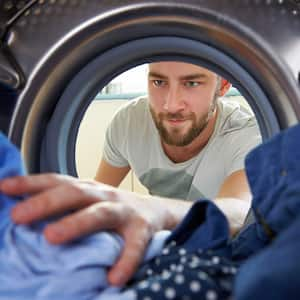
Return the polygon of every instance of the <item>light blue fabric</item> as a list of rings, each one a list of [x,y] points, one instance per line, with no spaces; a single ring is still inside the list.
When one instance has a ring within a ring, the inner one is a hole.
[[[0,265],[0,300],[48,299],[81,300],[135,300],[133,291],[122,292],[117,288],[110,287],[106,279],[107,269],[112,266],[119,256],[123,246],[123,241],[118,235],[108,232],[97,233],[83,239],[66,245],[56,246],[50,245],[41,234],[46,223],[39,223],[29,226],[16,225],[11,222],[9,214],[10,209],[17,200],[0,194]],[[22,174],[22,165],[18,150],[10,144],[4,136],[0,134],[0,179],[13,175]],[[159,253],[163,247],[164,242],[169,235],[169,231],[161,231],[155,235],[149,246],[145,258],[146,262]]]
[[[0,131],[0,179],[12,176],[20,175],[24,174],[23,167],[19,153],[16,147],[10,143],[4,135]],[[15,203],[17,199],[13,199],[4,195],[0,193],[0,237],[4,236],[3,235],[3,231],[6,227],[9,221],[8,217],[10,209]],[[0,248],[2,248],[2,238],[0,238]]]

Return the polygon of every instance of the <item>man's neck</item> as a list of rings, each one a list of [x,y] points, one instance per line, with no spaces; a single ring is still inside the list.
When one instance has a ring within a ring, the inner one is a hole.
[[[175,146],[169,145],[165,143],[162,140],[162,146],[165,153],[168,157],[169,159],[175,163],[180,163],[188,160],[198,155],[207,144],[212,135],[213,134],[217,118],[217,110],[209,121],[206,127],[189,145],[185,146]]]

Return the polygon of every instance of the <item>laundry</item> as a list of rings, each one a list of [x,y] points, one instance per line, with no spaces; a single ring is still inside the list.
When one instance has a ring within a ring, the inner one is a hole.
[[[237,271],[238,265],[231,260],[231,253],[229,245],[228,247],[229,233],[228,223],[223,213],[210,201],[202,200],[195,203],[181,224],[169,237],[161,255],[155,258],[138,271],[132,283],[131,288],[134,289],[138,299],[153,299],[157,300],[180,299],[204,299],[209,300],[224,299],[228,299],[232,292],[234,278]]]
[[[159,300],[178,299],[203,299],[207,300],[226,299],[232,298],[237,300],[294,299],[299,299],[300,290],[299,279],[300,265],[299,261],[300,241],[299,237],[300,219],[300,154],[298,150],[300,145],[300,124],[290,129],[285,131],[251,152],[247,157],[246,166],[247,174],[253,194],[252,208],[255,218],[255,222],[249,225],[236,237],[232,241],[229,237],[226,220],[220,211],[209,202],[200,201],[195,204],[181,224],[169,238],[169,245],[162,250],[162,255],[154,259],[138,272],[132,287],[137,294],[137,299],[155,299]]]
[[[105,232],[98,233],[66,245],[56,246],[51,245],[47,242],[42,234],[43,229],[47,222],[41,222],[28,226],[15,225],[11,221],[9,215],[10,208],[19,200],[0,194],[0,260],[1,264],[0,273],[0,300],[37,299],[91,300],[111,299],[132,300],[134,295],[129,291],[121,294],[119,288],[110,287],[106,278],[107,269],[115,263],[123,246],[123,240],[116,234]],[[22,164],[18,150],[1,134],[0,139],[0,178],[23,174]],[[161,231],[154,236],[145,256],[145,261],[149,260],[160,252],[166,239],[169,235],[169,231]]]
[[[299,175],[300,155],[298,151],[300,140],[300,124],[281,133],[258,147],[249,154],[246,161],[247,174],[253,195],[252,210],[256,220],[244,228],[236,238],[230,239],[227,220],[221,211],[209,200],[201,199],[195,203],[183,221],[172,233],[162,231],[155,236],[144,262],[127,286],[120,289],[109,287],[106,278],[106,270],[117,257],[122,246],[122,241],[119,236],[107,232],[96,234],[79,241],[62,246],[50,246],[44,239],[41,233],[44,224],[40,223],[30,226],[15,226],[8,219],[8,210],[16,200],[1,195],[1,200],[0,299],[46,299],[61,298],[65,299],[122,300],[135,300],[200,299],[211,300],[232,298],[237,300],[298,299],[300,294],[299,275],[300,266],[298,256],[300,245],[298,235],[300,223],[300,186]],[[2,177],[22,172],[17,150],[13,149],[1,136],[1,157],[10,159],[2,159],[1,173]],[[12,150],[13,155],[7,153]],[[109,247],[111,253],[106,252]]]
[[[242,266],[237,274],[234,290],[235,300],[248,300],[252,299],[261,300],[269,299],[276,300],[286,299],[293,300],[299,299],[300,291],[299,279],[300,269],[299,257],[300,247],[299,231],[300,223],[300,155],[299,149],[300,143],[300,125],[296,125],[273,138],[264,145],[257,148],[249,154],[246,162],[247,172],[253,195],[253,209],[257,222],[248,226],[234,243],[234,259],[246,258],[256,252]]]

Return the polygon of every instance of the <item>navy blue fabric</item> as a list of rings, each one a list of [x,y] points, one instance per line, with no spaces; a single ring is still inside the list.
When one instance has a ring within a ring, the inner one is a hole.
[[[214,203],[206,199],[202,199],[199,201],[195,202],[182,222],[174,229],[167,242],[175,241],[178,246],[184,245],[185,249],[191,252],[201,248],[203,250],[213,249],[215,250],[227,246],[229,234],[229,227],[227,219]]]
[[[270,227],[274,231],[275,235],[289,226],[299,214],[300,210],[300,199],[299,195],[300,187],[300,129],[299,125],[287,130],[266,143],[263,147],[259,147],[249,154],[246,160],[246,168],[248,179],[250,183],[253,196],[253,205],[254,211],[259,221],[258,213]]]
[[[246,169],[253,196],[252,208],[256,219],[255,223],[247,227],[232,244],[235,260],[251,258],[245,261],[237,275],[235,284],[234,293],[237,300],[255,299],[259,300],[272,299],[299,299],[300,291],[300,238],[299,234],[300,226],[300,124],[281,133],[263,145],[257,148],[248,155],[246,162]]]
[[[131,287],[137,295],[137,299],[153,299],[157,300],[178,299],[209,299],[211,300],[228,298],[231,294],[233,281],[238,265],[230,260],[231,254],[229,246],[228,248],[229,231],[228,222],[223,214],[212,202],[205,200],[200,200],[194,204],[182,223],[177,227],[168,239],[165,247],[162,251],[162,255],[158,256],[154,259],[142,267],[137,273],[131,283]]]
[[[253,256],[243,264],[239,270],[235,280],[234,299],[241,300],[267,300],[265,299],[280,300],[284,299],[293,300],[298,300],[300,296],[300,237],[299,233],[300,229],[300,217],[298,217],[273,243],[258,254]]]
[[[300,214],[300,125],[297,125],[277,135],[264,144],[251,151],[246,159],[246,172],[253,196],[252,205],[252,209],[254,213],[256,222],[248,226],[238,237],[233,243],[234,259],[245,259],[250,255],[255,253],[263,247],[269,244],[279,233],[287,228]]]

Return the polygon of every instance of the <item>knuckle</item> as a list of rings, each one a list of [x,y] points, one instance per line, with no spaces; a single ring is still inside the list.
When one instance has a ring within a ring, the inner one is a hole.
[[[70,181],[66,181],[64,185],[63,184],[64,193],[68,195],[68,197],[72,197],[69,195],[73,195],[80,199],[85,198],[87,195],[87,193],[82,184],[75,184],[74,182]]]
[[[117,215],[115,210],[110,204],[105,202],[106,203],[100,203],[99,205],[95,205],[95,211],[96,213],[101,212],[101,215],[105,216],[105,219],[108,220],[113,220],[117,219]]]
[[[19,189],[22,191],[23,190],[25,190],[28,185],[28,178],[24,176],[18,176],[16,177],[18,188]]]

